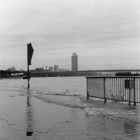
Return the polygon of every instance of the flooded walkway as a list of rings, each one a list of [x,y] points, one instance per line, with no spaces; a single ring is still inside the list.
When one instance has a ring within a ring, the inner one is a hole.
[[[140,140],[140,124],[139,105],[135,108],[125,105],[118,103],[111,102],[104,105],[102,101],[98,101],[92,100],[86,101],[84,97],[78,95],[71,96],[73,95],[57,94],[55,93],[51,95],[47,93],[47,94],[40,93],[39,90],[33,89],[29,91],[22,85],[16,85],[13,89],[13,85],[7,80],[6,83],[0,87],[0,140],[44,140],[48,139],[55,140]],[[6,84],[10,84],[12,86],[8,88]]]

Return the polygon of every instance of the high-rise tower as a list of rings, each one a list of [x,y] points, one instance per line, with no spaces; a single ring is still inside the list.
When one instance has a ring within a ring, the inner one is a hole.
[[[78,55],[75,53],[73,53],[71,57],[71,63],[72,71],[78,71]]]

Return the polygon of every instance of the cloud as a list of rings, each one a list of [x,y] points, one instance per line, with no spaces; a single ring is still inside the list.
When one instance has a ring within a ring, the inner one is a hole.
[[[50,63],[58,60],[60,57],[61,62],[62,61],[62,57],[70,56],[73,51],[75,51],[81,55],[83,64],[86,64],[84,57],[95,58],[101,57],[102,52],[102,58],[105,58],[108,63],[112,64],[111,60],[115,59],[115,63],[119,64],[121,61],[126,62],[126,60],[119,59],[119,56],[124,56],[120,53],[114,53],[113,52],[114,56],[110,55],[116,47],[120,50],[127,50],[128,54],[133,51],[133,46],[138,47],[139,45],[139,40],[140,36],[139,32],[140,28],[140,21],[139,17],[140,11],[140,1],[122,0],[79,0],[36,0],[4,0],[0,5],[0,17],[1,21],[0,28],[0,39],[2,51],[0,54],[4,59],[11,57],[14,61],[9,63],[14,64],[19,67],[20,61],[25,57],[26,53],[26,43],[32,42],[35,48],[35,53],[36,61],[40,63],[45,64],[45,58],[50,60]],[[125,56],[128,62],[132,63],[131,59],[133,59],[133,62],[137,60],[138,56],[139,56],[137,51],[134,51],[133,56],[136,55],[136,57]],[[97,66],[99,61],[99,59],[95,62]],[[93,65],[93,63],[89,61],[89,65]],[[67,62],[63,62],[64,65],[67,65]],[[62,64],[60,61],[59,64]],[[51,59],[53,57],[53,61]]]

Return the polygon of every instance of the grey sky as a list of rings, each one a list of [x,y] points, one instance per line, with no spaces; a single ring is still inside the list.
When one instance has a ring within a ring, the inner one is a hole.
[[[139,45],[140,33],[139,34],[140,26],[140,4],[139,0],[70,0],[0,0],[0,40],[1,44],[0,59],[1,65],[6,67],[15,66],[18,68],[22,68],[26,69],[26,43],[32,42],[35,52],[33,57],[32,66],[33,68],[47,65],[52,65],[57,64],[64,68],[70,68],[71,62],[70,58],[73,52],[77,52],[79,59],[79,69],[101,69],[140,68],[140,49]]]

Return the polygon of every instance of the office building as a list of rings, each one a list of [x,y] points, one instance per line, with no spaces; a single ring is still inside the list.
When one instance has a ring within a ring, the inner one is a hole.
[[[75,53],[73,53],[71,57],[71,65],[72,71],[78,71],[78,55]]]
[[[54,65],[54,71],[59,71],[59,66],[58,65]]]

